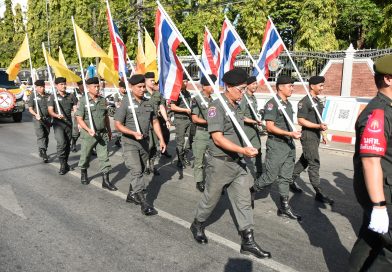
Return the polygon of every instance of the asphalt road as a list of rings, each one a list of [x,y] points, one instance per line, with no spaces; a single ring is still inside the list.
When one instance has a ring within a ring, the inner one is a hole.
[[[120,190],[114,193],[102,189],[97,160],[93,160],[88,175],[94,179],[88,187],[80,184],[80,172],[77,167],[79,152],[71,153],[70,164],[76,168],[63,177],[57,174],[59,166],[55,152],[55,140],[51,133],[49,152],[51,163],[43,164],[38,157],[32,120],[26,112],[22,123],[12,123],[12,119],[0,119],[0,271],[206,271],[345,271],[349,254],[355,240],[361,220],[361,212],[352,190],[352,153],[321,149],[321,173],[323,190],[337,201],[333,207],[327,207],[314,201],[314,192],[309,183],[306,172],[299,183],[304,190],[302,194],[292,195],[291,203],[295,210],[304,217],[301,223],[281,218],[276,215],[279,196],[275,185],[258,195],[254,214],[256,240],[263,248],[272,252],[272,260],[260,260],[239,254],[240,237],[235,225],[227,195],[223,196],[212,216],[208,221],[207,234],[210,239],[209,245],[200,245],[194,242],[189,229],[200,194],[196,189],[192,176],[192,169],[187,168],[181,174],[175,166],[176,159],[170,160],[163,158],[159,161],[160,176],[149,176],[145,181],[149,183],[147,198],[160,211],[156,217],[146,217],[141,214],[139,207],[124,202],[128,190],[127,171],[122,161],[121,150],[110,144],[110,158],[113,169],[110,176]],[[174,141],[169,145],[169,151],[174,155]],[[297,157],[302,153],[298,143]]]

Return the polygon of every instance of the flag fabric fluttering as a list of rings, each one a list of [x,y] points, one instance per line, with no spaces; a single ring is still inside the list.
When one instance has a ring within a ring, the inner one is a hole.
[[[119,75],[118,71],[116,71],[114,67],[113,52],[113,48],[111,44],[110,45],[108,53],[109,58],[103,58],[101,59],[97,70],[98,74],[108,82],[111,83],[117,87],[118,87],[119,81]]]
[[[145,56],[145,68],[146,72],[154,72],[155,74],[155,80],[158,80],[158,75],[157,60],[156,47],[152,39],[148,33],[146,29],[145,31],[145,52],[144,50]]]
[[[219,60],[219,49],[216,44],[212,36],[206,27],[204,35],[204,40],[201,57],[201,62],[208,74],[213,74],[216,76],[218,72]]]
[[[220,50],[219,59],[220,61],[218,73],[219,71],[219,86],[225,86],[222,80],[224,73],[225,73],[234,68],[234,63],[237,55],[244,49],[240,41],[236,37],[233,30],[233,27],[229,21],[226,18],[222,27],[220,42]]]
[[[44,51],[43,53],[47,55],[48,63],[50,65],[54,72],[56,77],[65,77],[68,83],[69,82],[77,82],[81,81],[81,78],[66,67],[52,58],[49,54],[49,53]]]
[[[268,19],[267,24],[265,29],[262,43],[262,47],[260,55],[257,61],[257,65],[264,74],[267,81],[269,76],[269,71],[268,64],[274,59],[278,57],[280,53],[284,50],[284,45],[276,29],[270,19]],[[265,83],[256,68],[253,71],[253,76],[256,76],[257,80],[260,84]]]
[[[139,74],[145,74],[146,70],[145,71],[145,66],[146,58],[143,47],[143,43],[142,36],[140,31],[138,31],[138,43],[136,59],[136,73]]]
[[[176,51],[181,42],[180,38],[176,32],[171,26],[163,11],[158,7],[156,14],[155,29],[155,43],[157,47],[159,78],[159,85],[160,91],[166,99],[169,99],[173,101],[177,101],[181,90],[183,75],[183,70],[176,54]]]
[[[121,73],[121,67],[125,67],[124,68],[127,74],[127,64],[126,66],[127,60],[126,58],[127,54],[127,48],[120,35],[119,30],[117,26],[109,15],[109,11],[107,9],[107,21],[109,29],[109,33],[111,41],[113,53],[114,66],[115,70]],[[117,44],[119,46],[116,46],[116,42]]]
[[[80,56],[84,58],[92,58],[97,57],[104,58],[108,58],[108,56],[102,48],[85,32],[77,25],[75,23],[75,30],[77,37],[77,38],[79,45]]]
[[[62,52],[61,47],[59,47],[59,54],[58,58],[59,56],[59,60],[58,62],[63,65],[63,66],[68,67],[64,56]]]
[[[14,58],[11,62],[6,72],[8,74],[8,78],[11,82],[12,81],[16,79],[20,69],[20,63],[21,63],[30,58],[29,48],[28,39],[26,35],[22,44]]]

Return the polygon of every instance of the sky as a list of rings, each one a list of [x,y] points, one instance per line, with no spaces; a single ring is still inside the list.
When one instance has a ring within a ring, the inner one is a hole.
[[[14,6],[18,3],[20,3],[24,9],[24,11],[27,6],[27,0],[13,0],[12,3],[13,1],[13,6]],[[5,10],[5,7],[4,0],[0,0],[0,17],[4,17],[3,16]]]

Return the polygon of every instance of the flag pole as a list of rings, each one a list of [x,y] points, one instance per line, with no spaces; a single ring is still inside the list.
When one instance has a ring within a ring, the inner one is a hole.
[[[86,103],[88,114],[90,126],[90,130],[91,128],[95,133],[95,131],[92,118],[90,105],[85,77],[83,71],[83,67],[81,58],[80,54],[79,41],[77,35],[75,25],[74,18],[72,15],[71,18],[73,26],[74,35],[75,39],[78,58],[80,67],[84,90]]]
[[[42,42],[42,47],[46,64],[47,68],[48,75],[49,81],[51,86],[55,101],[56,106],[58,110],[58,114],[61,115],[62,115],[62,113],[59,104],[57,95],[57,91],[54,85],[54,84],[52,76],[48,62],[47,53],[45,47],[44,42]]]
[[[37,94],[35,86],[35,75],[32,64],[30,49],[28,35],[26,32],[26,36],[28,47],[29,59],[30,71],[32,79],[32,87],[35,99],[34,98],[37,111],[39,118],[41,118],[41,116],[40,112],[37,98]]]
[[[284,106],[282,105],[277,96],[270,85],[259,67],[240,37],[226,16],[225,19],[227,21],[228,25],[233,31],[234,34],[239,41],[246,52],[253,63],[253,66],[257,69],[258,73],[262,76],[262,78],[266,83],[266,85],[268,89],[273,96],[274,99],[278,105],[278,108],[281,110],[287,121],[293,130],[294,131],[296,132],[297,130],[295,127],[293,122],[289,117],[286,111]]]
[[[270,21],[272,26],[275,30],[278,35],[279,39],[280,39],[287,54],[299,78],[301,83],[303,86],[305,91],[311,102],[313,109],[314,107],[315,112],[321,123],[324,123],[320,113],[317,107],[317,104],[315,103],[314,102],[306,85],[301,75],[286,46],[282,39],[273,22],[269,15],[268,18]]]
[[[119,67],[121,70],[122,75],[126,88],[127,95],[129,100],[129,104],[131,109],[132,114],[135,124],[136,132],[141,133],[135,110],[135,107],[132,99],[127,80],[125,69],[125,63],[121,66],[120,59],[120,49],[115,36],[114,41],[115,39],[115,44],[118,55],[118,59]],[[110,27],[113,34],[115,33],[113,22],[110,9],[109,2],[110,1],[106,0],[107,7],[108,11],[109,21],[109,27]],[[124,62],[124,59],[122,59],[122,62]]]
[[[191,77],[190,75],[184,66],[181,60],[179,60],[180,65],[181,63],[182,68],[190,82],[193,87],[196,91],[196,92],[200,97],[202,101],[202,105],[203,103],[208,109],[208,104],[205,100],[201,93],[201,92],[196,85],[194,81]],[[181,91],[180,94],[182,95]],[[185,100],[184,101],[185,103]]]
[[[211,79],[203,66],[200,61],[196,56],[193,51],[180,32],[171,20],[171,19],[162,6],[158,0],[157,2],[158,6],[167,18],[167,19],[169,23],[180,38],[191,54],[193,58],[197,64],[202,73],[204,74],[207,80],[211,86],[214,86],[214,91],[216,94],[223,107],[235,126],[244,142],[248,147],[253,147],[251,143],[245,133],[243,129],[236,118],[234,114],[224,100],[217,87]]]

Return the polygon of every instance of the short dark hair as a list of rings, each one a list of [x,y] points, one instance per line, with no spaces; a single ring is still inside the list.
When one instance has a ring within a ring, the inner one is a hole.
[[[377,89],[385,88],[389,86],[385,83],[384,79],[385,75],[386,77],[387,75],[379,73],[375,73],[374,77],[376,88],[377,86]]]

